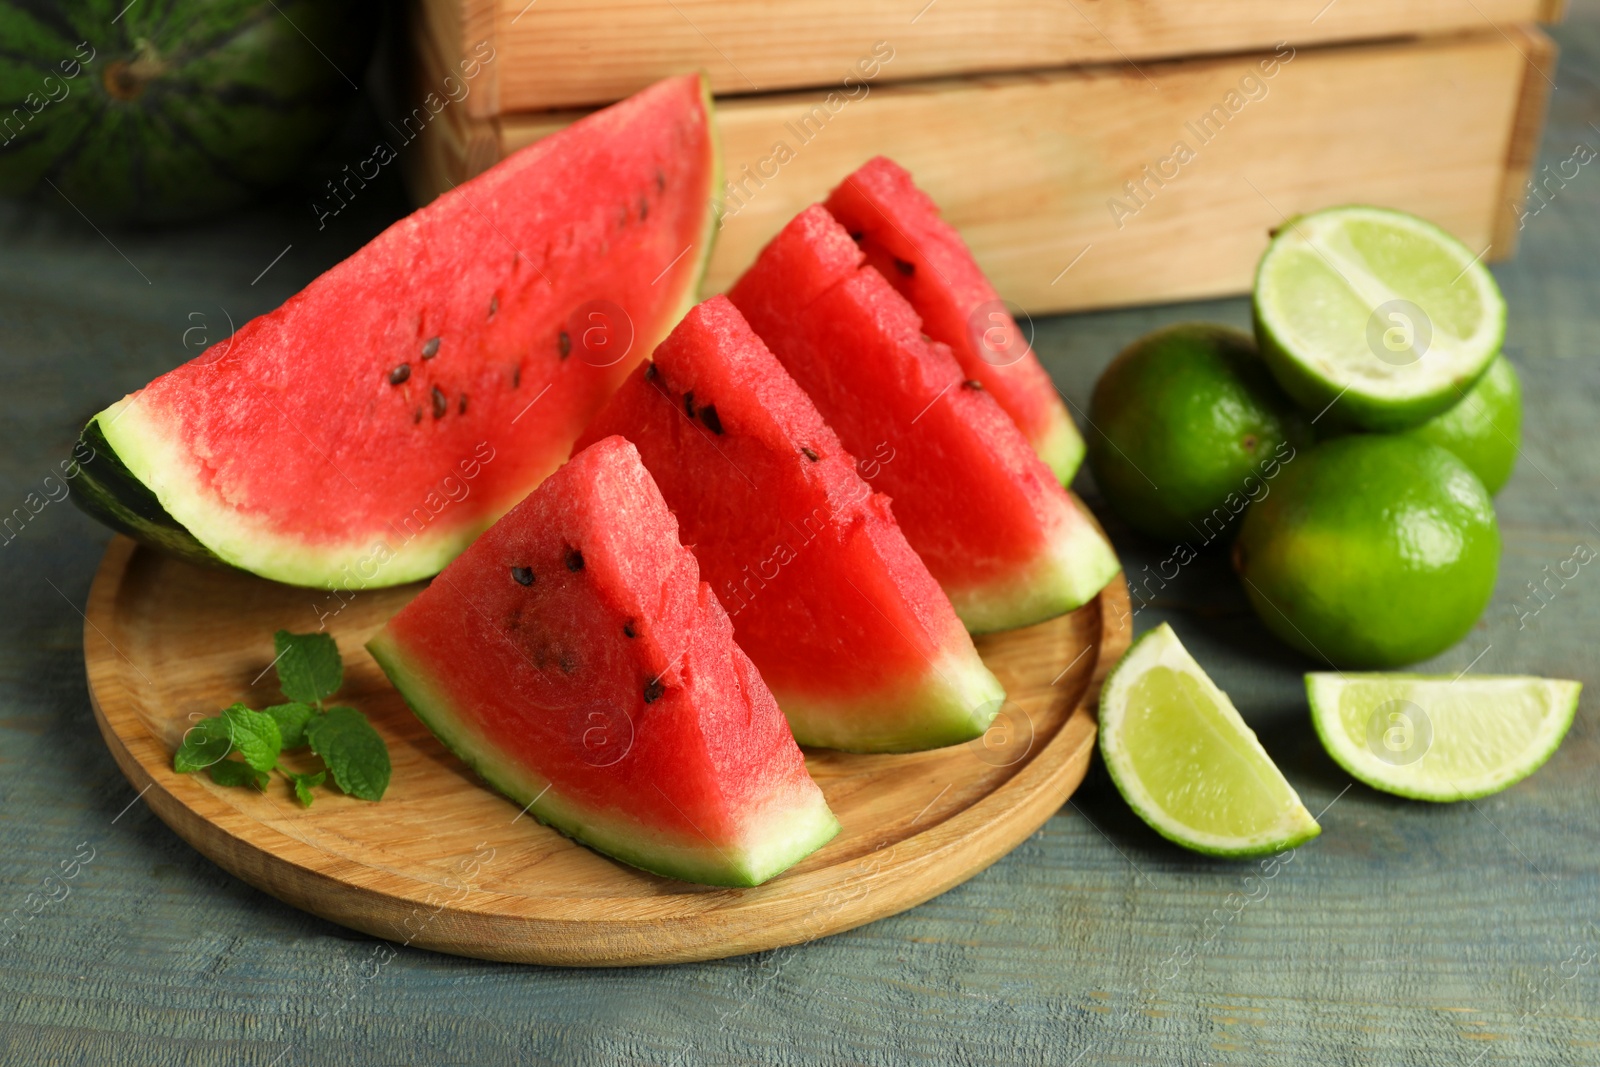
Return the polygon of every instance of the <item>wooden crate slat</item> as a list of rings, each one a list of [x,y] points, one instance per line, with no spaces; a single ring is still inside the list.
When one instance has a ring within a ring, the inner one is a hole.
[[[1001,293],[1034,313],[1244,293],[1269,231],[1287,215],[1345,202],[1367,202],[1407,209],[1434,220],[1493,258],[1513,251],[1516,206],[1543,111],[1542,75],[1553,62],[1553,46],[1538,29],[1508,27],[1452,38],[1301,50],[1264,79],[1261,54],[1027,75],[973,77],[887,87],[845,104],[802,143],[802,121],[824,98],[817,92],[720,100],[717,114],[728,178],[737,182],[710,267],[707,293],[728,286],[781,225],[874,153],[888,154],[909,167],[963,234]],[[512,152],[571,121],[576,112],[457,121],[473,132],[464,138]],[[422,146],[431,171],[463,177],[485,164],[439,158],[456,139],[440,136]],[[1160,171],[1181,138],[1194,152],[1163,185],[1143,176],[1145,164]],[[1203,144],[1193,125],[1216,106],[1227,116]],[[1240,88],[1252,72],[1266,91],[1252,101]],[[419,181],[423,198],[448,186]],[[779,142],[791,149],[784,163],[772,163]],[[1126,189],[1136,179],[1146,191],[1136,200]],[[1229,115],[1230,91],[1245,102]],[[1134,211],[1114,211],[1113,198]]]
[[[446,58],[487,39],[501,55],[485,90],[467,102],[473,116],[609,103],[673,73],[706,69],[719,96],[838,84],[881,40],[894,52],[877,76],[881,83],[966,73],[1026,70],[1259,50],[1286,40],[1301,48],[1326,43],[1481,30],[1489,25],[1552,20],[1561,16],[1560,0],[1148,0],[763,0],[417,0]]]

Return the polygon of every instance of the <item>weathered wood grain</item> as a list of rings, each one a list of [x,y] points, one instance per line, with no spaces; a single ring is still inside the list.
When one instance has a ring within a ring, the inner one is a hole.
[[[881,87],[853,101],[824,91],[728,98],[716,109],[726,177],[724,215],[706,280],[708,293],[729,286],[780,227],[872,155],[887,154],[910,169],[961,233],[1003,297],[1034,313],[1245,292],[1270,231],[1288,216],[1336,203],[1365,202],[1409,210],[1433,220],[1494,259],[1512,254],[1531,143],[1537,142],[1554,55],[1549,40],[1537,29],[1509,27],[1444,39],[1312,49],[1023,75],[975,77]],[[471,119],[459,109],[429,127],[411,162],[415,194],[425,200],[572,121],[572,112]]]
[[[864,59],[882,83],[972,73],[1040,69],[1092,63],[1142,62],[1166,58],[1268,49],[1283,40],[1298,46],[1479,30],[1488,25],[1559,19],[1562,0],[1283,0],[1082,0],[771,0],[754,7],[746,0],[428,0],[415,0],[418,15],[447,58],[464,59],[479,42],[489,42],[498,54],[487,91],[468,103],[474,116],[613,102],[667,75],[706,69],[719,96],[841,84],[848,77],[860,78]],[[886,45],[889,63],[870,64],[877,45]]]
[[[892,756],[810,751],[806,763],[844,829],[832,842],[768,884],[752,889],[717,889],[661,878],[604,858],[527,817],[475,779],[410,713],[362,646],[420,587],[361,591],[323,612],[347,662],[341,698],[365,710],[389,746],[394,774],[383,802],[328,795],[304,810],[280,781],[263,794],[172,771],[172,755],[192,720],[238,700],[270,667],[272,632],[303,626],[308,606],[326,596],[230,572],[190,566],[118,539],[111,544],[90,595],[83,632],[90,690],[102,734],[130,782],[173,829],[216,863],[286,902],[379,937],[445,952],[517,962],[602,966],[712,959],[781,947],[852,928],[921,903],[987,867],[1057,811],[1084,776],[1095,737],[1093,706],[1101,680],[1127,645],[1131,629],[1127,590],[1119,577],[1087,607],[1043,624],[979,639],[980,652],[1009,693],[1000,721],[978,742],[933,751]]]

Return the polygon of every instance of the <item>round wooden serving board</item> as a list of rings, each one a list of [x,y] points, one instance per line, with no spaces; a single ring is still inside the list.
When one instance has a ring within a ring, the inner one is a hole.
[[[966,745],[907,755],[860,755],[808,750],[807,764],[844,829],[830,844],[763,886],[746,890],[705,887],[658,877],[609,860],[539,824],[481,783],[414,718],[362,645],[420,586],[348,594],[343,606],[329,594],[186,564],[118,538],[110,545],[93,585],[86,614],[85,653],[90,693],[101,730],[120,768],[160,818],[212,861],[269,894],[327,919],[396,942],[487,959],[566,965],[633,965],[713,959],[789,945],[861,925],[919,904],[980,872],[1031,834],[1065,802],[1084,776],[1095,736],[1094,702],[1106,672],[1129,643],[1128,591],[1120,574],[1094,602],[1071,614],[1028,629],[977,638],[978,648],[1011,697],[988,735]],[[281,700],[271,665],[274,630],[310,631],[334,608],[326,621],[346,661],[346,682],[338,698],[365,711],[388,743],[394,772],[384,800],[372,804],[320,789],[313,808],[302,809],[279,779],[263,794],[172,771],[172,754],[190,721],[240,700],[258,708]]]

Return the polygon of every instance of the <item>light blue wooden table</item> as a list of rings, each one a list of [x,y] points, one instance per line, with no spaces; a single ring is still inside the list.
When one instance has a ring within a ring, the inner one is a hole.
[[[405,949],[369,979],[370,940],[289,908],[232,878],[191,850],[142,806],[113,764],[94,728],[82,673],[79,611],[108,534],[64,502],[50,502],[0,549],[0,915],[18,908],[64,860],[80,857],[68,895],[0,938],[0,1063],[173,1065],[908,1063],[1011,1064],[1600,1064],[1600,750],[1600,570],[1586,567],[1530,616],[1527,586],[1582,545],[1600,547],[1600,163],[1584,168],[1527,226],[1517,260],[1494,267],[1512,309],[1507,348],[1526,382],[1526,456],[1498,503],[1506,546],[1497,595],[1480,625],[1433,667],[1578,677],[1591,687],[1567,743],[1535,778],[1487,801],[1435,807],[1388,798],[1351,782],[1323,753],[1308,724],[1299,675],[1311,665],[1275,644],[1253,618],[1220,559],[1192,565],[1135,621],[1138,630],[1168,620],[1237,703],[1326,829],[1263,882],[1244,881],[1254,868],[1192,856],[1166,844],[1131,816],[1100,770],[1040,832],[984,874],[909,913],[803,947],[702,965],[604,972],[494,965]],[[398,187],[376,185],[322,234],[307,221],[315,177],[277,203],[207,228],[105,239],[76,215],[0,208],[0,350],[7,401],[0,425],[0,512],[39,491],[90,413],[283,299],[406,209]],[[1082,406],[1099,371],[1120,346],[1152,327],[1194,316],[1246,326],[1245,301],[1070,316],[1038,323],[1038,349],[1068,394]],[[1565,160],[1578,142],[1600,147],[1600,17],[1590,3],[1554,32],[1564,49],[1541,161]],[[1161,558],[1112,526],[1130,571]]]

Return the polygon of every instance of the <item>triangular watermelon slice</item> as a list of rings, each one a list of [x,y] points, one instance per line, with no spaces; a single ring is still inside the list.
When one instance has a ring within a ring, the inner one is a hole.
[[[891,451],[874,485],[889,495],[901,527],[970,630],[981,632],[1029,625],[1077,607],[1091,599],[1120,568],[1109,543],[1074,502],[980,382],[966,376],[945,345],[928,339],[914,310],[865,259],[849,234],[821,205],[812,205],[783,229],[728,294],[734,304],[811,398],[849,451],[864,458]]]
[[[611,436],[576,455],[474,543],[367,644],[369,649],[420,719],[489,783],[545,823],[614,858],[671,877],[717,885],[755,886],[831,840],[838,828],[769,690],[733,639],[731,623],[677,536],[677,524],[631,444]]]
[[[564,460],[574,439],[607,397],[691,305],[713,233],[718,165],[704,82],[688,76],[662,82],[540,141],[398,222],[274,311],[97,415],[83,433],[95,453],[73,498],[102,521],[151,544],[293,584],[340,588],[392,585],[433,574]]]
[[[695,307],[604,408],[578,445],[621,433],[637,446],[711,586],[732,618],[737,639],[770,686],[801,743],[860,751],[908,751],[959,743],[983,734],[1004,700],[1004,691],[982,661],[944,593],[903,536],[882,493],[875,493],[813,404],[724,296]],[[866,456],[861,469],[876,475],[887,455]]]
[[[909,301],[930,337],[949,346],[968,378],[981,382],[1063,484],[1069,483],[1084,457],[1085,445],[1052,381],[958,232],[943,220],[934,201],[915,184],[910,173],[881,155],[867,162],[832,191],[824,206],[855,238],[871,264]]]

